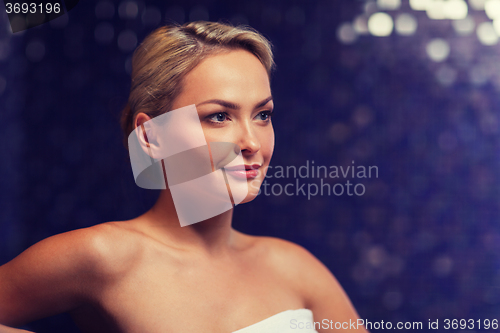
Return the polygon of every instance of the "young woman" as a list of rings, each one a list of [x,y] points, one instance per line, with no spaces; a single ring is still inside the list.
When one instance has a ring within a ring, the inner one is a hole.
[[[279,239],[246,235],[232,229],[232,209],[200,222],[181,227],[171,192],[169,188],[162,190],[155,205],[143,215],[128,221],[110,222],[53,236],[34,245],[0,268],[0,325],[20,326],[33,320],[67,311],[84,332],[301,332],[326,332],[332,330],[335,322],[343,323],[344,331],[365,332],[364,328],[344,325],[358,320],[358,315],[336,279],[315,257],[298,245]],[[130,97],[123,116],[123,125],[127,135],[150,120],[168,111],[195,104],[206,142],[229,142],[239,146],[244,163],[243,174],[249,190],[243,202],[254,200],[274,150],[274,135],[271,119],[273,104],[269,78],[273,65],[271,49],[267,40],[255,31],[218,23],[194,22],[180,26],[162,27],[150,34],[134,53]],[[0,332],[18,332],[6,326],[0,326]],[[312,318],[321,324],[311,328]]]

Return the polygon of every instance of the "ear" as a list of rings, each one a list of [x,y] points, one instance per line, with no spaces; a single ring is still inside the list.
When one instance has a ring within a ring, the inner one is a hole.
[[[157,139],[150,126],[148,126],[147,122],[153,119],[144,112],[139,112],[136,116],[134,122],[134,126],[138,141],[141,148],[144,152],[152,158],[154,158],[159,154],[155,154],[158,144]]]
[[[140,133],[142,133],[141,137],[139,139],[141,142],[148,146],[149,146],[149,140],[143,124],[152,119],[148,115],[143,112],[141,112],[136,115],[134,123],[134,128],[141,127]]]
[[[136,183],[139,187],[147,189],[165,189],[167,185],[164,175],[161,163],[154,158],[159,155],[156,147],[158,146],[151,127],[151,123],[147,123],[153,120],[146,114],[141,112],[136,115],[133,123],[134,129],[130,134],[128,139],[129,149],[129,153],[133,172]]]

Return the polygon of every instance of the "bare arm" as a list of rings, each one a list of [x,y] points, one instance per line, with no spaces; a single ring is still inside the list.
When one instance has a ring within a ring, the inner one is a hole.
[[[35,320],[75,309],[89,297],[88,291],[92,285],[92,271],[95,266],[96,258],[93,244],[92,231],[82,229],[50,237],[32,246],[11,261],[0,267],[0,324],[11,326],[20,326]],[[4,326],[0,326],[0,333],[17,332],[23,332],[23,330],[17,330]]]

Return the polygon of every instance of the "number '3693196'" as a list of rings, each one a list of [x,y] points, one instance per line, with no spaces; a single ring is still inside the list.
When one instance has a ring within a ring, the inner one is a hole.
[[[60,13],[61,9],[61,3],[44,3],[46,4],[38,3],[5,3],[6,11],[7,14],[28,14],[26,13],[34,14],[38,13],[41,14]]]

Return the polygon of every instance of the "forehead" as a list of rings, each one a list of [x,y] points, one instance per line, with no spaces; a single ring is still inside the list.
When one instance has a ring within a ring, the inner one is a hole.
[[[183,88],[181,93],[176,100],[176,104],[174,108],[193,104],[197,104],[209,99],[217,98],[240,103],[253,103],[269,97],[271,93],[267,71],[258,58],[249,52],[244,50],[232,50],[213,55],[205,59],[186,75],[183,82]]]

